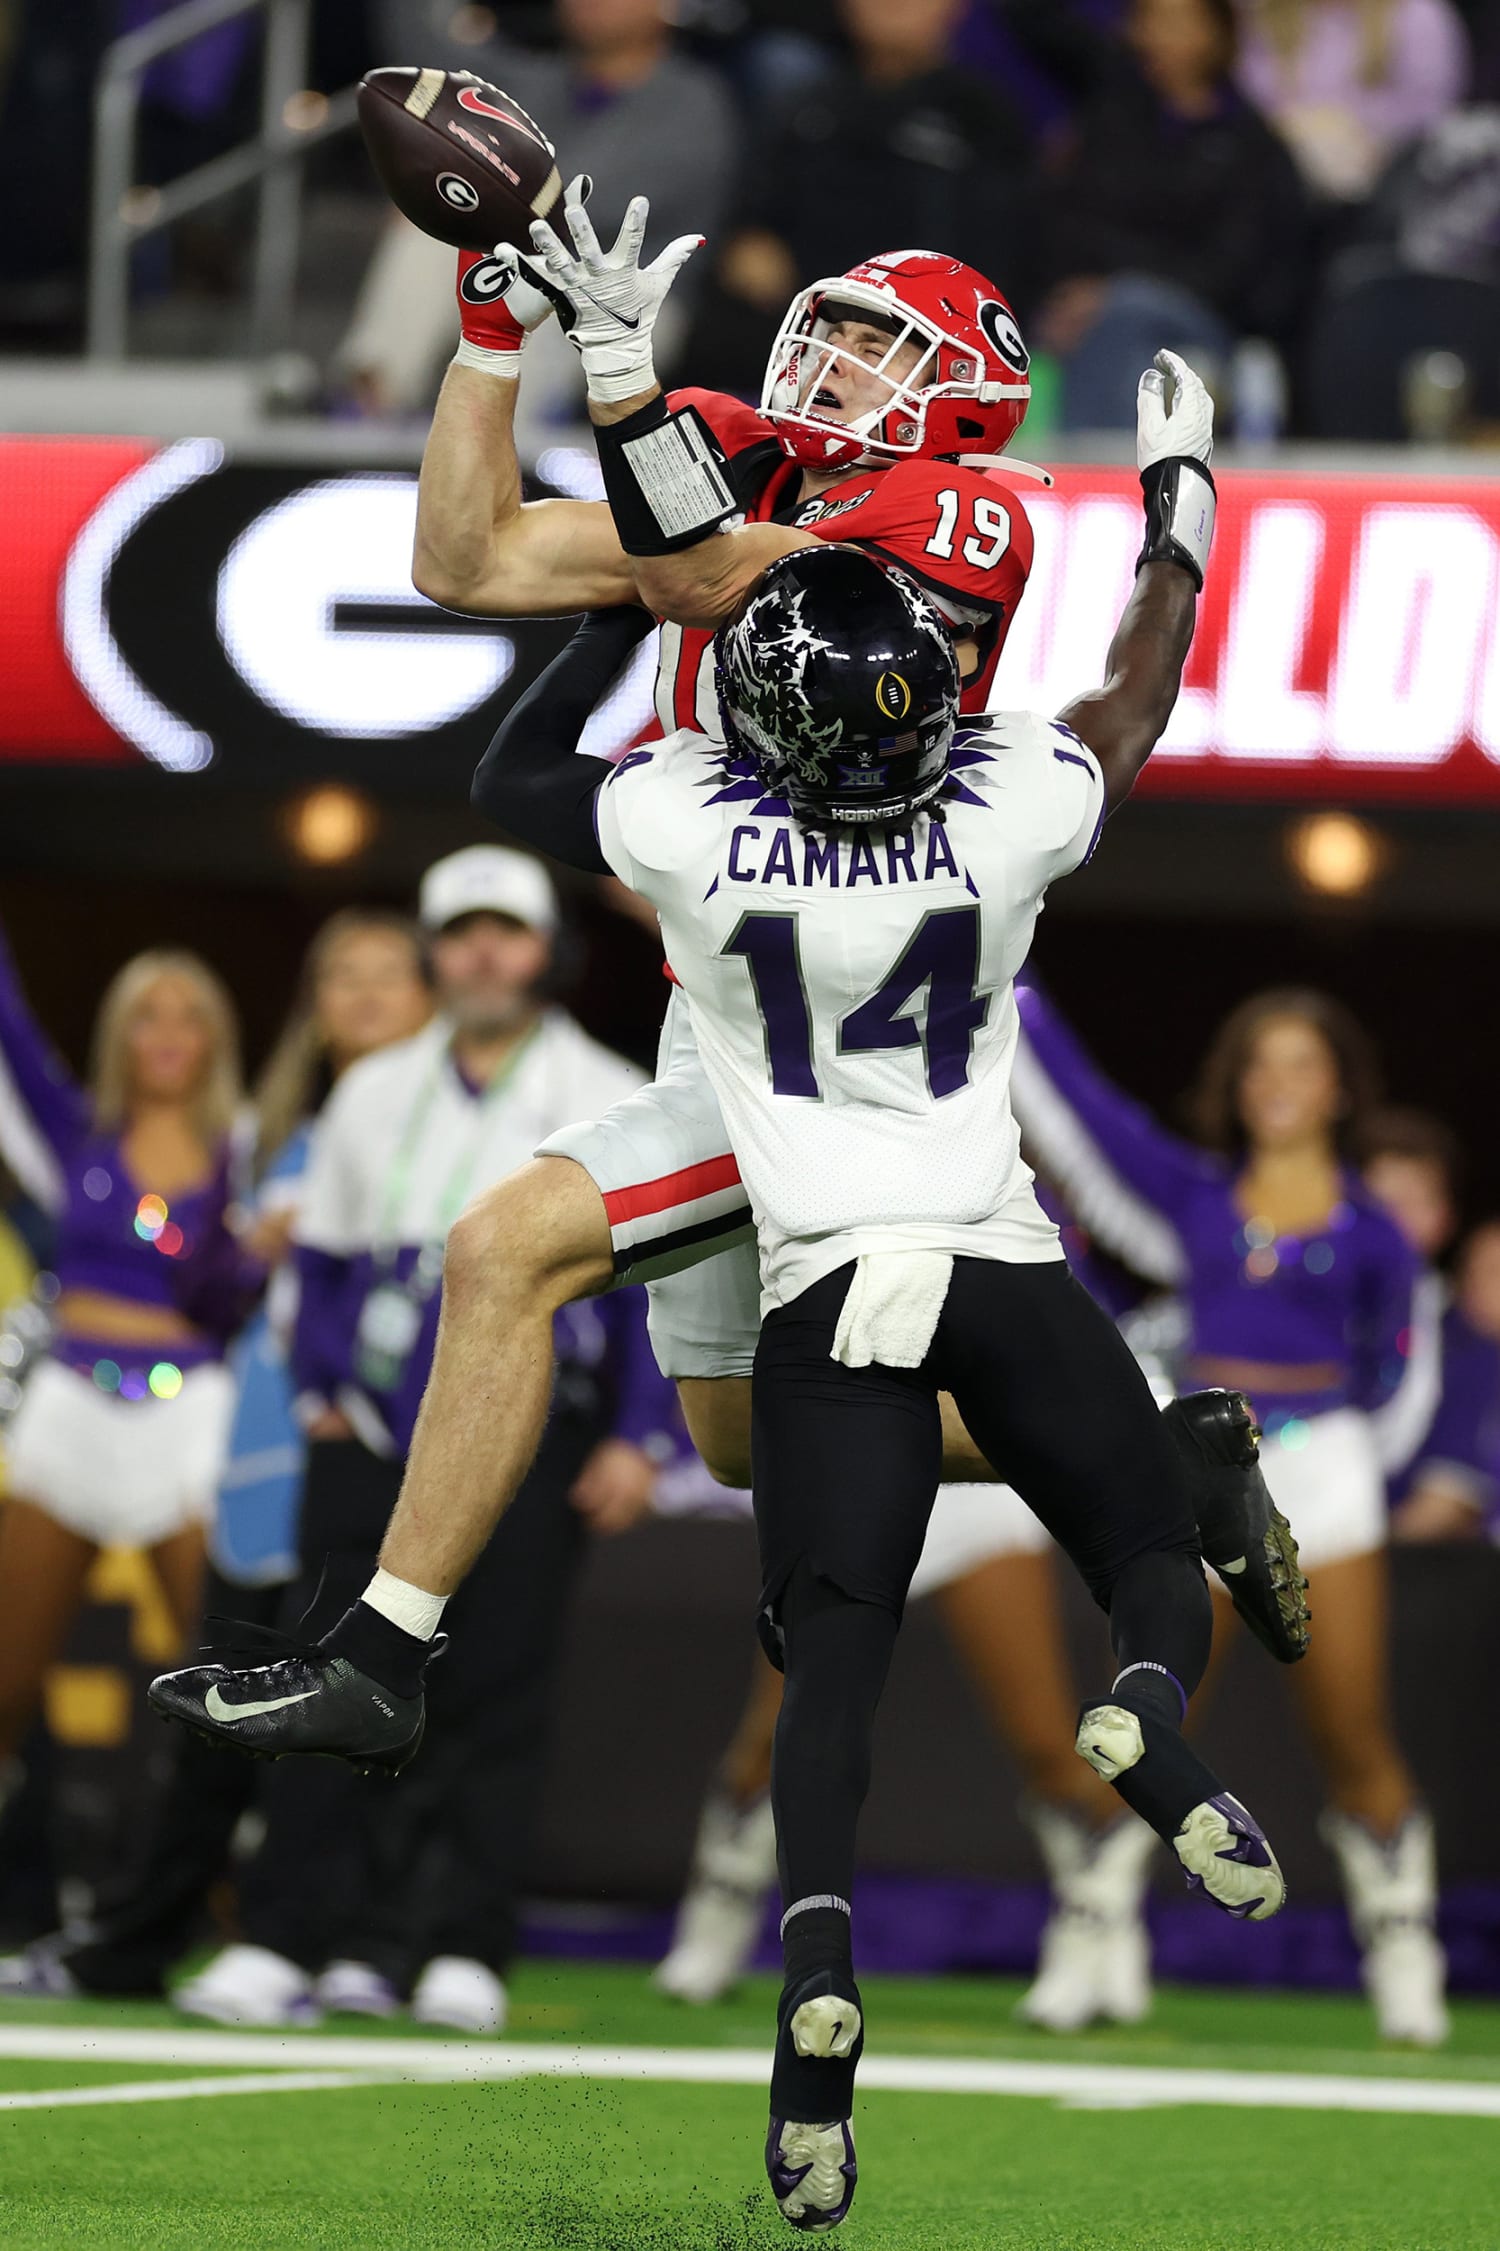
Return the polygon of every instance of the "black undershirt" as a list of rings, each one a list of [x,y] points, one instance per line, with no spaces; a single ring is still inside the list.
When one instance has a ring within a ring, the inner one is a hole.
[[[576,746],[592,712],[656,621],[647,612],[631,604],[589,614],[567,645],[510,710],[477,769],[471,789],[471,804],[523,843],[585,873],[610,873],[598,843],[595,822],[595,795],[612,770],[610,762],[578,753]]]

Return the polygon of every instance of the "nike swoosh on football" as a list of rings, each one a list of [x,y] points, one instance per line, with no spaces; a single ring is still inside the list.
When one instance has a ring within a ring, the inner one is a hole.
[[[232,1705],[226,1702],[216,1684],[209,1689],[205,1699],[205,1714],[217,1721],[237,1720],[270,1713],[307,1700],[319,1692],[315,1689],[271,1700]]]
[[[459,106],[471,112],[511,125],[529,137],[536,138],[535,130],[530,121],[509,111],[494,107],[473,89],[466,87],[458,92],[457,99]]]

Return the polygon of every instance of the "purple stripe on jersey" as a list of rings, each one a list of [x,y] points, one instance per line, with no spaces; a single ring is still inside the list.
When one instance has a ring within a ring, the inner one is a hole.
[[[1093,779],[1098,780],[1098,772],[1094,764],[1087,756],[1072,752],[1054,745],[1052,756],[1059,762],[1070,763],[1082,768]]]

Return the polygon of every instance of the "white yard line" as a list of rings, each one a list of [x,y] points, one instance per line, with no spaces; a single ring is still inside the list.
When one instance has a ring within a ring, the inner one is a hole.
[[[626,2082],[762,2086],[768,2074],[768,2053],[755,2050],[591,2046],[198,2030],[0,2025],[0,2060],[248,2067],[350,2074],[349,2080],[495,2080],[534,2075]],[[1182,2068],[1073,2062],[869,2055],[860,2066],[860,2086],[867,2091],[1003,2095],[1049,2099],[1074,2107],[1117,2108],[1179,2105],[1442,2115],[1500,2119],[1500,2083],[1278,2071]],[[232,2091],[216,2080],[204,2091]]]
[[[386,2083],[379,2078],[357,2073],[281,2071],[183,2079],[112,2083],[79,2088],[0,2093],[0,2111],[13,2111],[180,2100],[203,2097],[246,2095],[274,2092],[302,2092]]]

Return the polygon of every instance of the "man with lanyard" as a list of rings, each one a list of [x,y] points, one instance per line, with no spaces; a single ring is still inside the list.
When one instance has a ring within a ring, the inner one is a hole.
[[[587,1521],[620,1529],[648,1506],[656,1467],[641,1442],[655,1436],[673,1405],[646,1343],[642,1292],[569,1313],[557,1331],[559,1374],[546,1440],[506,1527],[470,1584],[472,1635],[433,1702],[427,1759],[400,1791],[370,1798],[331,1767],[278,1766],[268,1781],[266,1844],[245,1874],[242,1921],[249,1944],[226,1949],[178,1998],[193,2013],[239,2021],[302,2021],[318,2005],[388,2012],[410,1974],[421,1969],[414,2006],[424,2020],[497,2030],[505,2003],[500,1979],[513,1941],[513,1904],[544,1755],[552,1660]],[[292,1361],[310,1446],[300,1525],[301,1568],[282,1615],[308,1633],[333,1620],[365,1585],[398,1485],[437,1335],[444,1236],[464,1203],[528,1157],[540,1137],[633,1091],[642,1076],[544,998],[558,921],[553,884],[537,860],[498,846],[475,846],[435,864],[421,884],[420,919],[430,941],[439,1015],[422,1033],[351,1068],[319,1123],[296,1240],[301,1292]],[[411,1865],[437,1836],[447,1843],[445,1879],[412,1898]],[[359,1883],[356,1862],[373,1837],[387,1872],[379,1886]],[[368,1897],[379,1906],[379,1927],[349,1917]]]

